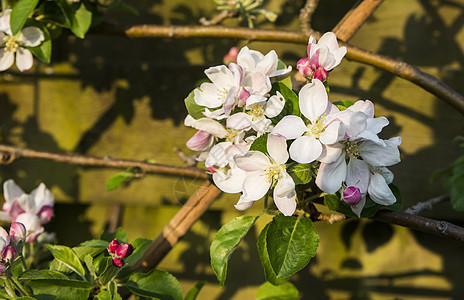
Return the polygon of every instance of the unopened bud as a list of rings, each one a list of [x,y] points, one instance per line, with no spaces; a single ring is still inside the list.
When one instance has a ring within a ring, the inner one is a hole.
[[[342,198],[346,203],[350,205],[354,205],[358,204],[361,200],[362,199],[362,195],[360,190],[358,187],[352,186],[348,186],[343,192],[343,198]]]
[[[114,266],[120,267],[124,266],[125,263],[123,259],[115,257],[112,260]]]
[[[11,245],[6,246],[3,251],[2,254],[2,258],[4,261],[8,261],[10,262],[14,260],[16,256],[16,251],[14,247],[10,244]]]
[[[10,227],[9,235],[11,240],[16,244],[21,241],[25,241],[26,239],[26,228],[23,223],[17,222],[13,222]]]
[[[133,250],[134,250],[132,245],[130,244],[121,244],[116,250],[116,256],[120,258],[126,258],[130,255],[132,254]]]
[[[38,216],[42,224],[48,223],[51,219],[53,215],[53,207],[49,206],[43,206],[40,211],[39,210]]]
[[[109,245],[108,247],[108,251],[111,253],[115,253],[120,244],[119,243],[117,240],[112,240]]]
[[[311,77],[313,74],[313,69],[310,62],[308,58],[301,58],[297,63],[297,68],[300,73],[304,76],[307,77]]]

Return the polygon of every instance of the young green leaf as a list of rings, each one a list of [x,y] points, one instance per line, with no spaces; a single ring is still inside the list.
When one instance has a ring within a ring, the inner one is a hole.
[[[311,164],[298,164],[290,166],[287,170],[288,174],[290,175],[295,183],[296,184],[308,184],[314,175],[312,169],[311,170],[312,166]]]
[[[194,287],[192,287],[188,293],[186,295],[184,299],[185,300],[193,300],[197,299],[197,297],[202,288],[206,283],[206,281],[200,281],[196,283]]]
[[[77,10],[76,9],[73,15],[72,14],[71,25],[71,31],[78,37],[82,39],[84,38],[92,22],[92,12],[87,8],[87,4],[84,3],[86,2],[81,2]]]
[[[335,105],[340,109],[340,111],[346,110],[349,107],[354,104],[354,102],[350,100],[341,100],[333,103]]]
[[[65,246],[59,245],[46,245],[48,249],[52,254],[56,260],[62,263],[75,272],[83,278],[85,278],[85,270],[79,258],[75,252],[70,248]]]
[[[124,171],[119,173],[118,173],[109,178],[106,184],[106,190],[109,191],[115,190],[117,188],[122,184],[128,179],[133,177],[134,175],[130,172]]]
[[[39,1],[37,0],[18,0],[14,5],[11,12],[10,19],[10,23],[12,34],[15,35],[20,32],[29,16],[30,16],[37,5]]]
[[[286,86],[291,90],[292,90],[292,85],[291,76],[287,76],[283,78],[275,77],[278,81],[279,82],[283,83]],[[284,62],[279,59],[278,61],[277,70],[286,69],[287,69],[287,67]]]
[[[129,277],[128,281],[121,284],[134,294],[144,297],[151,297],[158,298],[162,300],[166,299],[179,300],[183,300],[182,289],[178,281],[170,274],[164,271],[154,269],[147,273],[134,273]]]
[[[297,289],[294,285],[289,282],[287,282],[281,285],[276,286],[268,282],[266,282],[258,288],[255,300],[299,300],[299,294]]]
[[[258,218],[257,216],[241,216],[236,218],[235,218],[223,225],[216,234],[210,249],[211,265],[220,283],[220,286],[223,286],[227,275],[227,269],[229,258],[234,251]]]
[[[284,116],[288,115],[292,115],[301,116],[299,105],[299,99],[297,95],[286,85],[280,81],[276,81],[278,82],[273,83],[271,92],[270,93],[271,95],[275,95],[277,90],[281,93],[285,100],[285,104],[283,110],[279,115],[272,119],[274,124],[278,123]]]
[[[260,136],[255,140],[253,142],[251,146],[250,147],[250,151],[259,151],[263,153],[267,153],[267,138],[269,134],[270,133],[267,133]]]
[[[275,273],[278,278],[287,278],[293,274],[300,270],[308,264],[310,260],[316,253],[319,241],[319,237],[311,221],[307,218],[289,217],[281,215],[276,215],[272,221],[267,233],[267,248],[271,265]]]
[[[205,107],[198,105],[194,100],[194,91],[190,92],[186,99],[184,101],[186,107],[189,115],[190,115],[195,119],[205,118],[204,117],[203,112],[205,111]]]

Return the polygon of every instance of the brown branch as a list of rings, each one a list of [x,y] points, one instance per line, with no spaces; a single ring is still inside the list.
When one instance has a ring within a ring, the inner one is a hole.
[[[126,160],[114,158],[108,156],[104,157],[100,157],[88,156],[70,153],[56,153],[33,150],[4,145],[0,144],[0,150],[3,154],[0,163],[5,164],[11,163],[17,159],[26,158],[35,158],[70,164],[97,167],[103,167],[123,169],[134,167],[140,168],[143,172],[190,177],[192,178],[207,179],[208,177],[204,170],[194,167],[182,167],[159,164],[149,163],[133,160]]]
[[[207,181],[194,193],[177,213],[164,228],[161,234],[157,237],[146,251],[143,256],[132,268],[135,269],[142,269],[146,270],[154,268],[158,264],[193,225],[205,212],[214,201],[222,192],[213,184]]]
[[[279,30],[237,28],[220,26],[211,26],[207,27],[197,26],[169,26],[147,25],[139,25],[130,27],[118,26],[107,24],[98,26],[93,32],[106,34],[119,35],[131,38],[169,38],[173,39],[194,38],[224,38],[293,43],[306,45],[308,41],[309,33]],[[374,66],[407,80],[423,88],[433,94],[447,103],[464,115],[464,97],[439,80],[435,77],[420,70],[406,63],[389,58],[345,43],[340,43],[347,47],[348,51],[346,57],[347,59]],[[319,37],[318,33],[312,33],[317,37]]]
[[[208,20],[204,17],[202,17],[199,21],[201,25],[208,26],[215,25],[219,24],[226,19],[231,18],[237,17],[238,15],[238,13],[225,10],[222,11],[210,20]]]
[[[300,11],[299,20],[300,18],[300,26],[302,31],[306,33],[309,32],[313,31],[311,25],[311,23],[312,17],[318,5],[320,0],[307,0],[304,6]]]
[[[420,231],[437,236],[442,237],[453,239],[464,243],[464,228],[455,225],[445,221],[439,221],[419,216],[409,214],[404,212],[384,211],[380,211],[371,218],[374,220],[379,221],[401,226]]]
[[[377,8],[384,0],[359,0],[353,7],[339,22],[334,28],[333,30],[336,34],[339,40],[346,42],[352,37],[366,20]]]
[[[430,210],[432,209],[434,205],[447,201],[450,199],[450,194],[445,194],[447,195],[442,195],[428,200],[426,201],[420,202],[413,206],[405,210],[405,213],[414,214],[412,215],[417,215],[423,211],[426,210]]]

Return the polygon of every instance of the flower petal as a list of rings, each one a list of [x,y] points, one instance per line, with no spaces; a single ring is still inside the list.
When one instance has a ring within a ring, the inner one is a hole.
[[[289,150],[291,158],[295,161],[299,163],[305,164],[306,163],[310,163],[318,159],[322,152],[322,146],[320,142],[315,138],[311,136],[301,136],[294,141],[291,145]]]
[[[222,90],[224,89],[229,90],[232,86],[234,83],[234,77],[232,73],[227,66],[223,65],[219,65],[221,66],[216,66],[208,68],[204,72],[209,79],[210,79],[212,83],[217,89]]]
[[[33,57],[32,53],[28,49],[21,47],[19,47],[16,53],[16,65],[21,72],[27,71],[28,70],[32,67],[33,63]]]
[[[316,185],[323,191],[327,193],[332,194],[336,193],[341,187],[343,181],[345,181],[347,172],[347,166],[345,160],[345,155],[341,155],[335,162],[327,164],[321,162],[316,179]]]
[[[4,71],[8,69],[13,65],[14,61],[14,53],[5,51],[4,48],[1,48],[0,51],[0,71]]]
[[[278,62],[278,57],[275,51],[273,50],[272,50],[266,54],[262,60],[257,63],[256,67],[256,71],[260,72],[268,76],[272,75],[276,71]]]
[[[234,158],[235,163],[237,167],[243,170],[248,172],[252,172],[260,170],[263,171],[271,165],[269,158],[263,153],[258,151],[249,151],[244,154],[240,155],[236,155]]]
[[[311,83],[306,84],[299,92],[299,104],[302,114],[306,117],[313,123],[326,111],[328,104],[328,96],[325,88],[322,82],[317,79],[313,79]]]
[[[252,122],[252,118],[249,114],[241,112],[242,113],[238,113],[231,115],[228,119],[227,117],[226,126],[229,128],[236,130],[242,130],[246,131],[250,130],[253,124]]]
[[[270,97],[265,107],[265,115],[269,118],[273,118],[280,114],[283,109],[285,105],[285,100],[281,94],[277,90],[277,94]]]
[[[44,39],[44,35],[42,31],[39,28],[31,26],[32,27],[26,27],[22,29],[21,34],[17,41],[21,42],[24,45],[30,47],[35,47],[40,45]]]
[[[354,158],[351,158],[348,163],[346,180],[345,181],[347,186],[354,186],[358,187],[361,193],[364,194],[366,193],[368,188],[370,176],[370,172],[369,165],[365,161]]]
[[[209,152],[207,159],[205,161],[205,166],[208,168],[213,166],[217,166],[221,168],[225,167],[229,162],[226,153],[226,149],[233,144],[230,142],[222,142],[213,146]]]
[[[322,144],[322,152],[321,154],[317,160],[323,163],[331,163],[337,160],[342,153],[342,145],[339,143],[331,145],[326,145]]]
[[[278,164],[284,164],[288,161],[289,155],[287,150],[287,146],[286,139],[283,137],[278,135],[270,134],[269,133],[267,140],[267,150],[271,158]]]
[[[274,202],[279,210],[286,216],[291,216],[295,211],[297,205],[296,200],[295,184],[293,180],[288,173],[284,171],[281,174],[282,178],[278,182],[274,190],[273,194]]]
[[[243,184],[243,192],[242,199],[249,201],[255,201],[261,199],[268,191],[271,185],[271,181],[268,181],[266,175],[264,171],[257,171],[253,172],[248,172]]]
[[[187,141],[186,146],[190,149],[194,151],[202,151],[207,148],[210,147],[213,141],[213,136],[206,132],[201,130],[196,133]]]
[[[242,196],[237,203],[237,204],[233,206],[238,210],[242,211],[247,209],[251,207],[254,203],[254,201],[249,201],[242,199]]]
[[[213,173],[212,178],[213,176],[213,181],[218,188],[224,192],[229,193],[237,193],[242,192],[243,188],[243,184],[246,177],[246,172],[238,168],[231,168],[226,175],[220,171]]]
[[[382,175],[378,173],[373,173],[375,174],[371,175],[368,191],[369,195],[373,201],[381,205],[391,205],[396,202],[396,198],[387,184],[385,179]]]
[[[365,141],[363,145],[364,150],[361,153],[361,155],[366,162],[373,166],[390,166],[398,163],[401,161],[398,146],[401,142],[401,138],[397,137],[385,141],[386,146],[383,147],[371,141]]]
[[[359,219],[361,217],[361,213],[366,202],[366,196],[362,197],[358,204],[354,205],[351,206],[351,210],[358,216]]]
[[[256,64],[248,47],[244,46],[240,51],[237,57],[237,64],[243,68],[246,71],[254,70],[256,66]]]
[[[276,134],[284,136],[287,139],[294,139],[299,137],[303,135],[308,129],[303,120],[297,116],[289,115],[282,118],[272,131],[272,134]]]
[[[334,144],[344,137],[344,132],[345,134],[344,128],[341,122],[337,120],[332,122],[326,127],[324,131],[320,136],[319,138],[320,142],[327,145]]]
[[[4,196],[5,200],[4,206],[5,208],[5,204],[10,204],[15,201],[15,199],[22,197],[20,196],[26,193],[11,179],[8,180],[3,183]]]

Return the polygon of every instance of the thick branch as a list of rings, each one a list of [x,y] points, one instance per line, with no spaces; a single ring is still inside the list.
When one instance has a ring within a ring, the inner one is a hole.
[[[377,8],[384,0],[359,0],[354,6],[339,22],[332,31],[336,33],[339,40],[346,42],[352,37],[366,20]]]
[[[302,44],[306,45],[309,37],[309,33],[305,33],[292,31],[257,29],[235,28],[231,27],[217,26],[201,27],[203,26],[172,26],[142,25],[127,27],[105,24],[98,27],[98,31],[94,30],[94,33],[99,33],[125,36],[131,38],[169,38],[173,39],[192,38],[225,38],[280,42]],[[464,97],[439,80],[435,77],[420,70],[406,63],[399,61],[347,44],[340,43],[346,46],[348,50],[346,58],[350,60],[355,61],[374,66],[412,82],[430,92],[450,105],[462,114],[464,114]],[[312,33],[319,38],[318,33]]]
[[[213,184],[208,181],[206,181],[188,200],[178,212],[164,228],[162,232],[153,242],[145,252],[143,256],[132,268],[137,269],[142,269],[146,270],[154,268],[185,234],[193,225],[205,212],[214,201],[222,192]]]
[[[208,177],[204,170],[193,167],[181,167],[158,164],[149,163],[133,160],[126,160],[114,158],[108,156],[104,157],[98,157],[88,156],[70,153],[56,153],[24,149],[0,144],[0,152],[4,152],[0,163],[7,164],[21,158],[34,158],[48,160],[70,164],[86,166],[101,167],[124,169],[132,167],[139,167],[143,172],[148,173],[166,174],[180,176],[203,179],[207,179]]]
[[[455,225],[445,221],[439,221],[423,217],[410,214],[403,212],[384,211],[380,211],[371,219],[392,224],[398,225],[423,232],[441,237],[444,237],[456,240],[464,243],[464,228]]]

